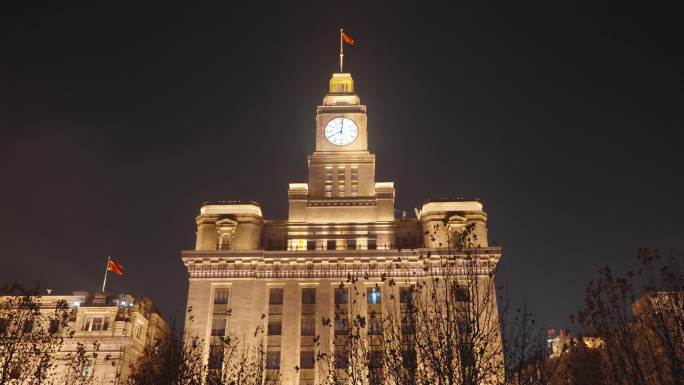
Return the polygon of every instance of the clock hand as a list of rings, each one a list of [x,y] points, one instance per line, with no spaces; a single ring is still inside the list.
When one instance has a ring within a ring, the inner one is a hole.
[[[340,132],[339,130],[338,134],[342,134],[343,130],[344,120],[346,118],[342,118],[340,125]]]

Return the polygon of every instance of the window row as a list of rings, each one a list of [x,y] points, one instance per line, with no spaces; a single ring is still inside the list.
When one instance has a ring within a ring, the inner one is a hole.
[[[352,239],[340,240],[336,240],[332,239],[328,240],[318,240],[292,239],[289,243],[289,250],[296,251],[334,250],[376,250],[378,247],[377,240],[373,239],[363,240]]]

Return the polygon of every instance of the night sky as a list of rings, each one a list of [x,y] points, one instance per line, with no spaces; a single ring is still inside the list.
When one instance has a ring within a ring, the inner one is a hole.
[[[285,7],[260,2],[253,8],[236,7],[231,1],[205,8],[186,1],[183,6],[91,5],[76,8],[4,9],[0,18],[0,231],[2,243],[0,283],[17,281],[31,287],[36,282],[59,293],[100,288],[107,254],[126,267],[126,276],[110,278],[109,291],[151,297],[169,319],[185,307],[187,281],[179,250],[194,248],[195,218],[204,200],[258,200],[267,219],[287,218],[287,183],[307,181],[306,156],[314,150],[315,107],[324,96],[331,73],[337,71],[338,30],[342,25],[358,44],[345,52],[346,69],[352,73],[361,102],[368,106],[370,151],[377,155],[376,181],[395,181],[397,209],[411,213],[428,198],[453,197],[480,198],[489,216],[490,239],[502,246],[501,281],[516,300],[525,297],[548,325],[567,325],[568,315],[581,304],[584,288],[597,269],[608,264],[619,270],[631,267],[638,247],[684,248],[684,188],[682,142],[684,65],[681,14],[663,4],[540,2],[454,2],[449,6],[416,1],[403,8],[396,2],[322,1]]]

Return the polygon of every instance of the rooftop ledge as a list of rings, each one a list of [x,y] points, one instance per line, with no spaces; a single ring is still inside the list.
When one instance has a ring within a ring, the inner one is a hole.
[[[240,214],[257,215],[255,216],[263,217],[259,204],[255,202],[227,201],[220,201],[218,202],[205,202],[200,211],[201,215]]]
[[[214,251],[188,250],[182,251],[182,259],[207,259],[230,258],[250,259],[255,258],[312,259],[347,258],[381,257],[388,258],[400,256],[426,256],[429,254],[435,256],[471,256],[475,258],[500,257],[502,252],[502,247],[485,247],[481,248],[474,248],[464,249],[456,251],[452,249],[442,248],[393,249],[363,250],[307,250],[296,251],[290,250],[218,250]]]

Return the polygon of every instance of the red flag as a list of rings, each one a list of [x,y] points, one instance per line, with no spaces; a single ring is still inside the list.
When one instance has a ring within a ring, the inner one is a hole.
[[[348,35],[343,32],[342,33],[342,40],[346,43],[350,45],[354,46],[354,42],[353,38],[352,38]]]
[[[108,260],[107,269],[109,271],[111,271],[120,276],[124,274],[124,270],[123,266],[111,260]]]

